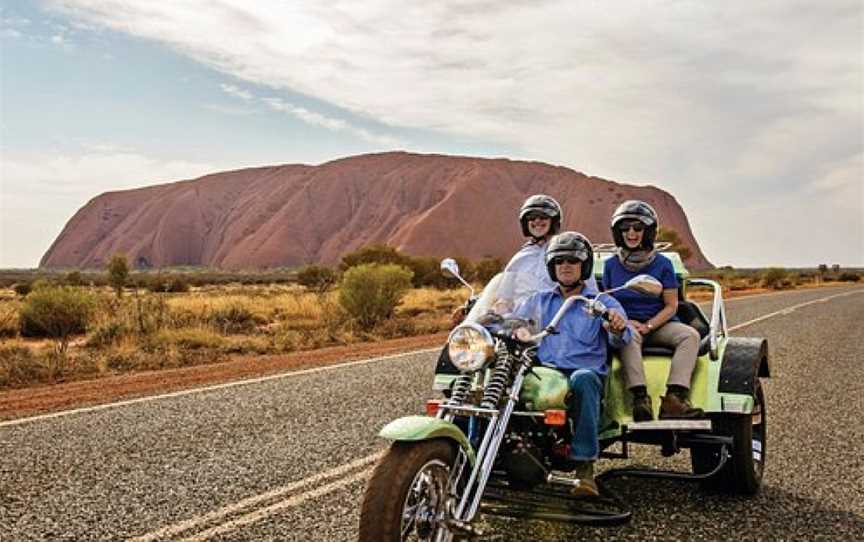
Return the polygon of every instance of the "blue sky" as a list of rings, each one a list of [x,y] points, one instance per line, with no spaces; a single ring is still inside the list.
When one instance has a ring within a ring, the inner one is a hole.
[[[0,267],[33,267],[75,211],[98,193],[193,177],[220,170],[285,163],[317,163],[354,154],[398,149],[426,152],[539,160],[622,182],[656,185],[672,193],[684,208],[706,255],[715,263],[741,266],[864,265],[864,9],[859,2],[767,2],[726,6],[686,2],[621,2],[613,14],[598,4],[557,1],[514,3],[447,1],[411,5],[387,0],[330,3],[210,1],[136,2],[129,0],[61,0],[4,3],[0,16]]]

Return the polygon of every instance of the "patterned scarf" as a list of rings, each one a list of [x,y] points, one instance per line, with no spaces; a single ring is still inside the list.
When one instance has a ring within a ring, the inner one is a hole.
[[[624,248],[619,248],[617,254],[619,261],[628,271],[637,272],[652,263],[656,257],[657,253],[655,249],[649,250],[643,249],[635,250],[631,250]]]

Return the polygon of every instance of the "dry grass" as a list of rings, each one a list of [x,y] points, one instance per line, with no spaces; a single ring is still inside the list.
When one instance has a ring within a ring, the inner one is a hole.
[[[451,311],[465,300],[465,291],[410,290],[392,318],[371,330],[361,331],[346,315],[336,300],[336,292],[314,293],[296,285],[228,285],[193,288],[190,292],[170,294],[131,289],[120,300],[107,288],[89,288],[98,298],[96,316],[86,335],[77,337],[63,358],[51,357],[50,340],[23,340],[18,337],[18,313],[22,299],[9,289],[0,293],[0,388],[24,387],[35,383],[52,382],[139,370],[151,370],[209,363],[233,354],[274,354],[442,331],[448,328]]]
[[[446,331],[450,326],[450,315],[467,297],[466,289],[440,290],[419,287],[408,292],[392,317],[370,330],[360,330],[339,305],[336,292],[315,293],[297,285],[272,284],[268,285],[223,284],[216,286],[197,287],[186,293],[154,293],[144,290],[130,290],[119,300],[108,287],[90,287],[99,300],[96,316],[86,335],[75,338],[66,355],[56,356],[49,340],[22,340],[18,334],[18,315],[23,299],[9,289],[0,289],[0,388],[26,387],[36,383],[51,382],[140,370],[150,370],[212,363],[233,354],[277,354]],[[764,277],[762,273],[719,270],[707,275],[724,285],[725,294],[734,296],[763,287]],[[812,276],[791,273],[782,277],[778,287],[809,287],[817,285]],[[693,289],[693,298],[709,299],[708,291]]]

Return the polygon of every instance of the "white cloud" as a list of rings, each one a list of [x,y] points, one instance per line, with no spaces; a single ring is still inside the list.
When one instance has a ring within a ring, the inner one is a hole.
[[[223,83],[219,85],[225,93],[248,102],[261,102],[267,105],[270,109],[290,115],[309,125],[322,127],[331,131],[350,133],[368,142],[377,144],[389,149],[402,146],[401,142],[396,138],[387,135],[377,134],[353,125],[346,120],[333,118],[287,102],[279,98],[269,97],[261,98],[248,91],[233,85]],[[212,109],[231,114],[238,114],[235,112],[213,106],[208,106]]]
[[[55,44],[63,44],[64,42],[64,38],[63,36],[58,34],[59,35],[55,35],[51,36],[50,41]]]
[[[232,96],[240,98],[246,101],[250,101],[253,97],[251,93],[247,91],[241,89],[233,85],[223,83],[220,86],[224,92]]]
[[[215,3],[203,0],[145,3],[129,0],[55,0],[54,5],[80,20],[168,44],[184,54],[244,81],[305,94],[382,123],[425,129],[503,143],[520,150],[522,157],[560,163],[593,174],[626,181],[651,182],[673,192],[689,211],[697,231],[717,227],[707,218],[719,205],[743,207],[770,197],[811,198],[806,188],[864,148],[862,5],[856,0],[838,0],[823,3],[772,1],[754,3],[618,2],[612,10],[604,3],[551,0],[543,2],[467,2],[460,0],[414,3],[385,0],[329,3],[226,0]],[[353,130],[349,124],[278,100],[266,104],[306,122],[337,131]],[[732,254],[748,238],[729,239],[716,234],[707,253]],[[851,231],[860,231],[862,207],[856,215],[845,218],[846,227],[836,233],[852,245]],[[824,193],[807,201],[829,216],[836,201]],[[754,230],[767,215],[742,213]],[[378,137],[358,127],[358,136]]]

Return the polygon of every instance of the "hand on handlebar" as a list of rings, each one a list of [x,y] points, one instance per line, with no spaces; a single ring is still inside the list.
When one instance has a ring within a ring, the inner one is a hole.
[[[605,312],[603,317],[606,322],[607,329],[616,335],[620,335],[627,327],[627,320],[616,310],[609,309]]]

